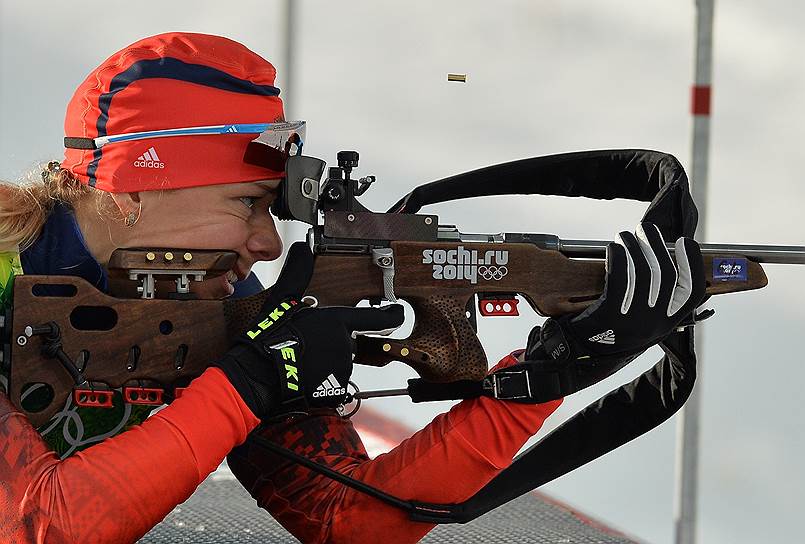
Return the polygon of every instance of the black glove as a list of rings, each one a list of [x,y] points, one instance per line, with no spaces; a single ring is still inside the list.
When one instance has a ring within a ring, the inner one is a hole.
[[[642,223],[635,233],[621,232],[619,236],[621,243],[611,242],[607,248],[607,272],[603,294],[596,302],[579,315],[547,320],[541,328],[537,327],[530,333],[526,356],[528,360],[580,361],[589,360],[589,368],[579,365],[579,371],[589,373],[583,381],[600,379],[619,369],[641,353],[667,336],[703,301],[705,294],[704,266],[699,246],[693,239],[679,238],[675,244],[676,266],[668,251],[659,229],[652,223]]]
[[[296,411],[306,411],[311,407],[334,407],[344,402],[353,365],[355,334],[373,332],[386,335],[404,322],[404,309],[397,304],[379,308],[362,308],[342,307],[312,308],[301,300],[313,273],[313,256],[306,243],[297,242],[290,248],[286,262],[257,319],[236,341],[235,346],[215,365],[221,368],[254,414],[261,419]]]

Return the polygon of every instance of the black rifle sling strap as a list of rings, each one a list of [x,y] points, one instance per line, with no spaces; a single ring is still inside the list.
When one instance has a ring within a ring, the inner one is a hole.
[[[258,441],[278,454],[408,512],[413,520],[434,523],[465,523],[593,460],[644,434],[670,418],[685,402],[693,388],[696,372],[693,332],[690,327],[666,337],[660,344],[665,354],[657,364],[633,381],[618,388],[588,406],[520,455],[505,469],[467,501],[457,504],[433,504],[398,498],[319,464],[264,439]],[[666,240],[674,240],[681,236],[693,237],[697,222],[697,211],[689,193],[687,177],[678,161],[671,155],[645,150],[616,150],[583,152],[528,159],[482,169],[421,186],[399,201],[390,211],[401,213],[415,213],[426,204],[492,194],[531,194],[575,196],[603,199],[621,198],[651,202],[643,220],[657,224]]]

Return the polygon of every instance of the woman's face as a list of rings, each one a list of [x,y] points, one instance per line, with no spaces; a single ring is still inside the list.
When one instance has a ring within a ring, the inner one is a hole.
[[[231,280],[240,281],[247,277],[255,262],[278,259],[282,251],[282,244],[268,208],[275,198],[279,179],[259,182],[235,183],[161,191],[139,192],[142,208],[141,216],[131,233],[129,246],[158,247],[229,250],[237,252],[237,261],[231,273],[205,281],[191,283],[191,289],[201,298],[223,298],[235,292]]]

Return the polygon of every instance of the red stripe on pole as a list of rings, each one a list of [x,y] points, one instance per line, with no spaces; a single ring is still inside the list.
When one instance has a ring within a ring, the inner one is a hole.
[[[692,115],[710,115],[711,105],[711,86],[692,86]]]

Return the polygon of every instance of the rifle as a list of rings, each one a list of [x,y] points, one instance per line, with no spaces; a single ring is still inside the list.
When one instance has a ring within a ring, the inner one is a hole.
[[[421,378],[410,381],[408,389],[354,393],[356,399],[405,393],[417,401],[468,397],[466,383],[478,384],[494,398],[542,400],[562,396],[561,389],[541,387],[544,376],[512,371],[487,377],[488,363],[475,331],[475,307],[482,316],[517,316],[518,294],[539,314],[554,317],[583,310],[600,296],[604,287],[606,241],[563,240],[554,235],[521,233],[465,234],[452,225],[440,225],[436,215],[416,213],[425,205],[457,199],[496,194],[550,194],[608,199],[629,198],[651,202],[644,220],[656,223],[667,240],[694,233],[697,216],[682,167],[672,156],[640,149],[575,153],[522,160],[477,170],[417,187],[383,214],[370,211],[357,200],[376,181],[373,176],[351,179],[358,162],[357,151],[339,152],[337,164],[322,182],[326,162],[306,155],[291,157],[271,211],[281,219],[309,223],[308,240],[315,253],[314,275],[306,294],[325,306],[405,300],[413,307],[416,321],[408,339],[359,337],[355,362],[379,367],[398,359],[415,369]],[[10,367],[9,397],[37,427],[68,405],[110,407],[114,388],[121,388],[126,403],[159,405],[180,395],[184,387],[227,349],[231,340],[254,320],[268,291],[237,300],[194,300],[188,283],[227,272],[236,257],[233,253],[172,248],[132,248],[115,251],[109,264],[110,277],[132,296],[136,284],[140,298],[124,298],[103,294],[78,277],[20,276],[15,279],[13,312],[3,319],[3,364]],[[757,289],[768,284],[761,263],[805,263],[805,247],[704,244],[703,249],[708,296]],[[680,407],[691,387],[696,360],[678,340],[664,360],[675,368],[656,388],[675,384],[679,394],[670,403],[663,399],[645,425],[613,434],[598,449],[582,448],[553,473],[543,459],[540,470],[552,479],[655,427]],[[298,456],[272,443],[271,450],[407,510],[418,520],[436,522],[467,521],[502,502],[500,488],[473,505],[426,505],[391,497]],[[514,470],[519,485],[508,485],[508,490],[543,484]],[[157,286],[170,281],[176,285],[168,299],[155,299]],[[684,324],[694,325],[697,315]],[[501,485],[497,477],[489,486]]]

